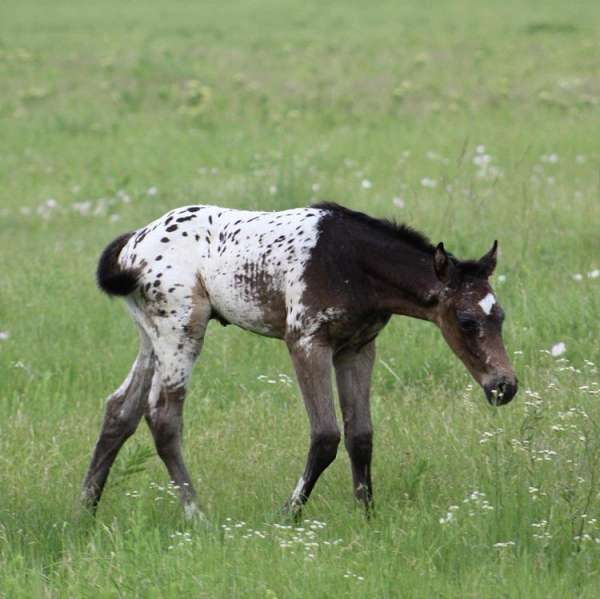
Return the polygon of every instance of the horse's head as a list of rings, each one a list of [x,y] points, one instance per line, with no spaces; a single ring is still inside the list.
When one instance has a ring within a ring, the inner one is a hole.
[[[502,405],[511,401],[517,392],[517,378],[508,358],[504,345],[501,331],[504,318],[504,313],[493,292],[488,279],[496,266],[497,242],[493,243],[491,250],[480,259],[475,261],[461,261],[448,254],[441,242],[435,249],[433,260],[435,273],[443,286],[436,314],[436,322],[450,347],[461,360],[471,374],[484,390],[487,400],[494,405]]]

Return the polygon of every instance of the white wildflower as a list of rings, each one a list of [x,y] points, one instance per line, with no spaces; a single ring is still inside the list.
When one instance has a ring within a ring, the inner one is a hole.
[[[488,166],[491,161],[491,156],[487,154],[478,154],[474,156],[473,160],[473,164],[482,168],[484,168]]]
[[[432,189],[437,187],[437,181],[433,179],[428,177],[425,177],[421,179],[421,185],[426,188],[430,188]]]
[[[554,153],[552,153],[547,155],[543,155],[540,160],[543,162],[547,163],[554,164],[558,163],[559,159],[558,155]]]
[[[494,548],[504,548],[516,545],[514,541],[507,541],[505,542],[498,542],[494,544]]]
[[[80,215],[85,216],[90,214],[92,207],[92,203],[88,200],[89,201],[76,202],[72,204],[73,210],[79,212]]]

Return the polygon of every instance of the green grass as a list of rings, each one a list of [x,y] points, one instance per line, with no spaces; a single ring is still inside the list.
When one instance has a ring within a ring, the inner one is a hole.
[[[595,597],[600,583],[600,470],[599,346],[600,280],[586,275],[600,266],[600,52],[597,1],[373,3],[339,2],[34,2],[24,0],[0,6],[0,318],[0,406],[0,597],[297,597]],[[119,456],[95,522],[76,513],[78,492],[101,421],[104,398],[123,381],[136,352],[136,334],[122,306],[96,291],[93,274],[99,252],[116,234],[140,226],[175,206],[196,201],[263,210],[300,206],[327,199],[410,223],[463,257],[482,255],[498,237],[501,251],[495,288],[507,314],[505,340],[522,384],[514,403],[498,411],[490,408],[433,326],[396,317],[381,336],[373,389],[377,518],[367,523],[351,497],[348,459],[343,451],[320,481],[306,511],[303,532],[279,528],[278,511],[303,467],[308,435],[306,419],[293,376],[284,345],[212,323],[186,402],[185,450],[190,468],[217,533],[186,527],[144,426]],[[544,352],[561,340],[568,349],[560,359]],[[492,157],[486,171],[473,162],[478,154]]]

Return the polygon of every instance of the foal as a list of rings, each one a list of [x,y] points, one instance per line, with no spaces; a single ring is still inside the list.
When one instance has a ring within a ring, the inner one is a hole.
[[[102,252],[97,271],[98,284],[107,294],[123,296],[140,333],[140,351],[124,383],[108,398],[104,422],[83,487],[82,501],[93,510],[97,506],[112,463],[121,447],[145,415],[155,441],[156,448],[180,494],[186,516],[203,516],[181,453],[183,400],[194,363],[201,350],[208,322],[212,319],[286,341],[311,424],[310,446],[305,468],[285,508],[298,517],[322,471],[334,460],[341,437],[335,413],[331,374],[334,367],[344,426],[345,444],[351,460],[354,494],[369,510],[372,500],[371,470],[372,440],[369,393],[376,337],[394,313],[435,322],[449,345],[496,406],[510,402],[517,390],[517,381],[502,342],[501,327],[504,316],[488,281],[496,265],[497,242],[479,261],[461,261],[414,230],[332,204],[323,204],[279,212],[252,212],[197,205],[175,209],[144,228],[117,238]]]

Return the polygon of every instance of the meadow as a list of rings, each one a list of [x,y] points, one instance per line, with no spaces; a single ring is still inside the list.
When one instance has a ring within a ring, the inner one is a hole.
[[[595,0],[408,2],[183,2],[7,1],[0,8],[0,594],[4,597],[549,597],[597,597],[600,584],[600,8]],[[175,206],[199,202],[270,211],[326,200],[408,223],[461,257],[479,257],[498,238],[501,253],[493,284],[507,315],[503,337],[520,380],[520,392],[510,405],[494,410],[431,324],[395,317],[380,337],[372,391],[376,517],[368,522],[352,498],[349,463],[344,448],[319,482],[299,527],[285,522],[278,513],[302,469],[309,437],[306,417],[284,344],[212,322],[186,399],[185,455],[214,531],[186,524],[144,424],[119,455],[95,520],[77,511],[78,492],[102,421],[104,400],[124,379],[137,351],[136,333],[123,306],[98,292],[93,275],[99,253],[117,234],[140,227]]]

